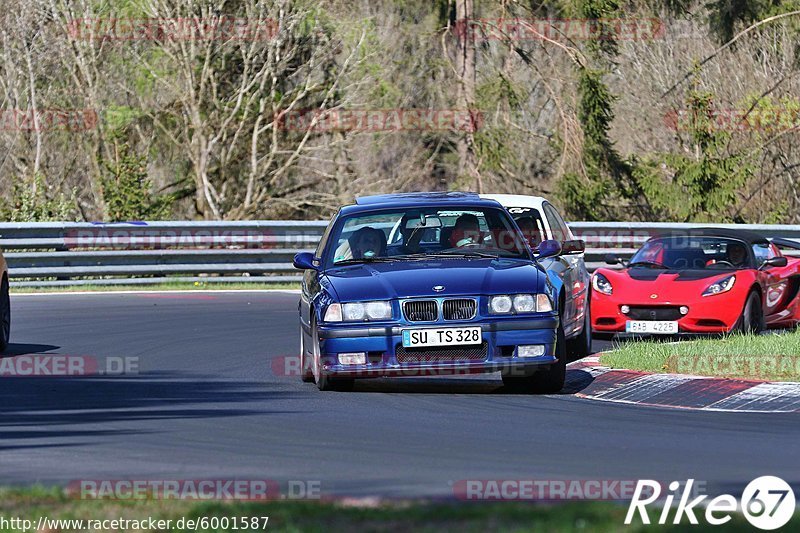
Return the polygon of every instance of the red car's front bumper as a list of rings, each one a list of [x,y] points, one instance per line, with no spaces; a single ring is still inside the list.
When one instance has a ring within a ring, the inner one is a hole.
[[[592,327],[595,332],[604,333],[621,333],[626,331],[626,322],[631,320],[640,321],[678,321],[679,333],[717,333],[731,331],[741,316],[744,305],[744,300],[740,303],[729,295],[716,295],[683,301],[667,299],[660,299],[656,302],[647,298],[648,294],[625,298],[607,295],[595,290],[592,295],[591,306]],[[628,305],[631,309],[627,315],[621,312],[622,305]],[[684,315],[680,312],[681,305],[687,307],[689,312]]]

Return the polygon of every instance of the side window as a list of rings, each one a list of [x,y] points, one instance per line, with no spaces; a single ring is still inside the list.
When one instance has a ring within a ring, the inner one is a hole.
[[[662,242],[657,240],[645,243],[639,251],[635,255],[635,261],[642,261],[663,264],[664,256],[664,247]]]
[[[316,249],[315,254],[316,257],[320,257],[324,250],[334,224],[334,222],[339,212],[333,215],[320,240]]]
[[[551,206],[551,208],[558,222],[560,227],[563,234],[563,239],[564,241],[573,239],[571,232],[568,227],[566,223],[556,209]]]
[[[570,236],[568,229],[563,220],[554,208],[549,204],[544,204],[544,211],[553,236],[552,238],[556,240],[563,241],[569,240]]]
[[[402,219],[398,219],[389,231],[389,235],[387,237],[387,244],[391,246],[395,246],[403,243],[404,237],[401,227]],[[440,242],[441,228],[431,228],[426,230],[425,230],[420,240],[421,244],[434,244]]]
[[[770,248],[769,244],[763,243],[753,244],[753,251],[755,256],[756,264],[757,268],[761,267],[766,260],[774,256]]]
[[[388,244],[392,245],[401,243],[402,239],[402,232],[400,231],[400,227],[402,219],[398,220],[390,231],[388,238]]]

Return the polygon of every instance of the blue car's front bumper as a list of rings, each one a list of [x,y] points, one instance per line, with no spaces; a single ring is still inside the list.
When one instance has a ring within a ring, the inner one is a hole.
[[[367,325],[354,324],[320,325],[318,329],[320,348],[321,369],[324,374],[336,377],[418,376],[495,372],[499,371],[509,375],[528,375],[557,361],[556,344],[558,321],[557,314],[533,317],[506,317],[476,322],[426,324]],[[458,355],[439,357],[439,352],[445,352],[449,349],[428,348],[418,352],[420,361],[409,361],[408,352],[402,348],[402,330],[461,327],[481,326],[484,346],[465,349],[463,358]],[[364,365],[341,365],[337,355],[342,353],[368,353],[368,362]],[[536,357],[519,357],[516,348],[522,345],[544,345],[544,354]],[[398,354],[401,350],[405,357],[398,360]]]

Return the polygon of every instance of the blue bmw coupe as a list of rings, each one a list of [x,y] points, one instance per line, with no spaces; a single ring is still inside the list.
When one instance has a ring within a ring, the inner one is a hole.
[[[564,386],[566,358],[564,333],[558,315],[563,292],[559,278],[543,270],[536,259],[560,254],[560,242],[544,241],[534,256],[508,213],[498,202],[467,193],[412,193],[364,197],[338,211],[325,231],[315,253],[301,253],[294,257],[294,267],[304,270],[300,306],[302,380],[316,383],[320,390],[349,390],[356,378],[501,372],[505,386],[535,393],[555,393]]]

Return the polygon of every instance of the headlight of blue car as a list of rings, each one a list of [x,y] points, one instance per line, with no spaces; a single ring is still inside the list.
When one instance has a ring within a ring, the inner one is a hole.
[[[540,312],[549,312],[553,311],[553,307],[552,302],[547,294],[516,294],[514,295],[499,295],[490,297],[489,302],[489,313],[495,315],[501,315]]]
[[[392,307],[390,302],[386,301],[370,301],[366,302],[354,302],[342,304],[334,303],[328,306],[324,318],[325,322],[359,322],[375,320],[387,320],[392,318]]]

